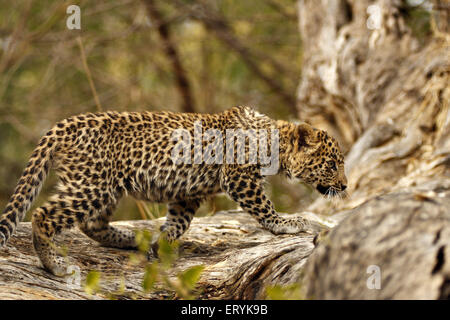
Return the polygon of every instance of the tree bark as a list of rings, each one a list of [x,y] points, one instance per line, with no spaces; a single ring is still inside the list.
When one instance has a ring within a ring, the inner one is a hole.
[[[308,234],[276,236],[260,227],[252,217],[241,211],[217,212],[211,217],[194,218],[190,228],[180,241],[180,255],[168,272],[169,278],[175,280],[179,273],[195,265],[205,266],[198,284],[199,299],[252,299],[265,297],[265,286],[278,283],[283,284],[299,281],[299,272],[313,248],[313,234]],[[80,270],[80,282],[74,277],[59,278],[52,275],[43,269],[32,248],[30,223],[21,223],[7,246],[0,251],[0,299],[152,299],[177,298],[176,294],[166,289],[163,283],[156,284],[156,290],[146,293],[142,287],[145,265],[153,261],[142,261],[136,264],[129,258],[137,251],[116,249],[102,247],[76,229],[64,232],[57,239],[58,245],[67,246],[68,264]],[[128,221],[115,222],[114,224],[123,228],[154,231],[164,222],[164,218],[154,220]],[[94,294],[85,293],[86,276],[90,271],[100,271],[100,290]],[[336,224],[333,219],[323,218],[311,213],[302,215],[312,220],[311,233]],[[123,282],[125,286],[123,291],[118,290]]]
[[[417,192],[400,191],[377,197],[358,207],[326,238],[309,259],[305,272],[306,277],[304,281],[307,297],[317,299],[448,299],[450,295],[450,248],[449,244],[450,234],[450,195],[448,191],[437,193],[432,192],[428,195]]]
[[[449,111],[450,89],[449,45],[450,41],[448,25],[435,17],[448,16],[449,6],[437,1],[431,15],[432,34],[422,45],[405,23],[408,9],[402,1],[360,1],[346,0],[312,1],[299,1],[299,17],[305,52],[302,79],[299,88],[299,115],[336,136],[347,153],[346,162],[350,199],[330,205],[320,198],[308,209],[318,213],[327,213],[336,218],[345,213],[346,218],[323,241],[310,257],[304,272],[304,289],[308,298],[323,299],[426,299],[449,298],[450,268],[449,258],[450,250],[450,118]],[[379,290],[372,285],[371,268],[378,268],[381,277]],[[379,21],[367,21],[374,12],[380,12]]]

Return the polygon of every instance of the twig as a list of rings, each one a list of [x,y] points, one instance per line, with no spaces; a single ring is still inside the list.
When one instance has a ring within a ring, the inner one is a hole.
[[[192,18],[198,20],[203,23],[206,29],[214,33],[216,37],[232,50],[239,54],[250,70],[258,77],[265,82],[267,86],[283,100],[284,100],[292,114],[297,114],[295,94],[289,92],[272,76],[263,71],[258,64],[254,61],[256,57],[262,58],[261,54],[257,54],[252,51],[234,35],[228,23],[224,17],[210,8],[203,2],[200,8],[197,6],[194,8],[177,1],[177,3],[188,11]],[[267,61],[278,70],[282,70],[283,68],[278,62],[268,57],[263,59]]]
[[[148,13],[156,27],[164,46],[165,52],[172,65],[172,67],[176,77],[177,88],[182,98],[182,106],[181,108],[183,112],[195,112],[193,97],[191,87],[185,70],[182,65],[177,49],[173,40],[167,24],[163,19],[161,14],[153,0],[144,0]]]
[[[144,210],[144,205],[141,203],[142,202],[138,200],[134,201],[136,202],[137,207],[142,219],[145,220],[148,218],[146,212],[145,208]]]
[[[80,49],[82,61],[90,86],[97,107],[97,111],[102,111],[102,107],[94,84],[92,78],[90,70],[88,66],[84,48],[81,37],[79,36],[78,35],[77,40]]]

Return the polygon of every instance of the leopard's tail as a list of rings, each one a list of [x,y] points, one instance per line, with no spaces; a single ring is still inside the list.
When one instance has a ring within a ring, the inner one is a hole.
[[[46,136],[42,137],[38,145],[35,149],[31,156],[27,166],[22,175],[0,219],[0,247],[4,246],[14,232],[19,222],[22,221],[26,213],[30,208],[33,202],[37,197],[48,174],[52,163],[52,158],[56,148],[57,140],[48,133]]]

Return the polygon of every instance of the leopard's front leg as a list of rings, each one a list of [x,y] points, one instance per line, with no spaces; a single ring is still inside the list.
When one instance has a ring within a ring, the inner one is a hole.
[[[299,217],[287,219],[277,214],[272,203],[264,193],[263,183],[264,183],[263,177],[259,173],[259,168],[246,167],[245,170],[236,166],[237,167],[227,167],[224,171],[221,177],[221,185],[223,190],[247,212],[253,216],[264,228],[275,234],[294,234],[307,230],[308,221]]]

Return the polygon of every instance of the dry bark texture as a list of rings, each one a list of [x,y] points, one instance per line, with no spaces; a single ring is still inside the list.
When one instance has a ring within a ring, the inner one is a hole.
[[[198,283],[201,299],[250,299],[265,297],[265,286],[278,283],[283,284],[299,282],[300,271],[313,248],[313,235],[307,233],[296,236],[276,236],[262,229],[254,219],[242,211],[218,212],[212,217],[194,218],[191,226],[182,239],[180,256],[169,272],[170,279],[175,279],[180,272],[196,265],[206,266]],[[142,287],[145,261],[137,264],[130,263],[130,255],[133,251],[101,247],[94,241],[86,237],[78,230],[66,231],[57,238],[58,243],[67,246],[69,264],[78,266],[81,272],[80,287],[70,285],[75,283],[74,278],[62,278],[56,277],[43,270],[32,248],[30,223],[21,223],[8,244],[0,253],[0,299],[103,299],[113,297],[117,299],[151,299],[176,298],[173,293],[164,289],[162,284],[157,285],[157,290],[150,293],[144,293]],[[163,223],[164,218],[156,220],[115,222],[122,228],[155,230]],[[86,294],[84,287],[87,273],[92,270],[101,271],[100,285],[101,291],[93,295]],[[302,215],[312,220],[311,230],[313,234],[324,227],[320,225],[333,226],[337,223],[333,219],[321,218],[311,213]],[[122,282],[125,286],[123,292],[118,293]]]
[[[448,2],[438,2],[440,10],[434,12],[433,37],[421,46],[406,25],[402,1],[305,1],[299,3],[300,28],[304,43],[305,57],[303,75],[299,91],[299,112],[301,117],[333,133],[347,150],[346,165],[351,198],[331,206],[323,200],[316,201],[309,209],[321,213],[327,212],[336,218],[344,212],[347,216],[311,256],[305,271],[305,287],[308,297],[319,299],[372,299],[419,298],[432,299],[449,297],[450,263],[450,117],[449,112],[450,84],[448,16]],[[369,265],[379,265],[381,273],[381,289],[369,290],[367,284]],[[382,18],[378,29],[367,29],[368,5],[378,5]]]

